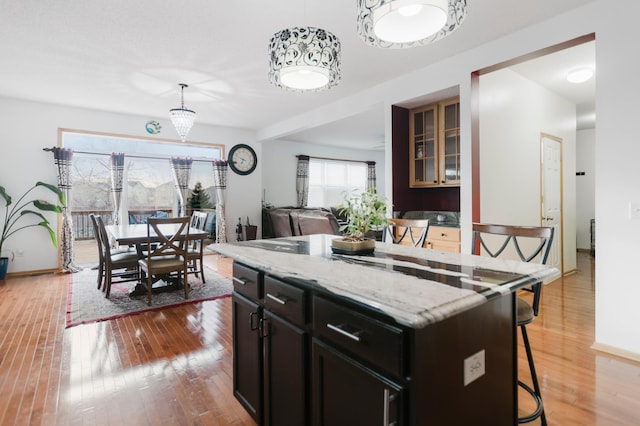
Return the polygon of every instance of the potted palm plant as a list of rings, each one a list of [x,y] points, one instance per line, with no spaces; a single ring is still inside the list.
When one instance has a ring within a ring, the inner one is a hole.
[[[353,192],[346,196],[344,202],[336,207],[338,212],[346,218],[346,223],[339,228],[343,233],[343,237],[332,240],[332,250],[336,253],[347,253],[351,254],[356,253],[360,254],[373,252],[375,247],[375,239],[367,238],[367,233],[371,231],[387,225],[388,224],[387,213],[387,201],[373,189],[358,193]]]
[[[41,182],[38,182],[28,190],[13,204],[12,197],[8,194],[3,186],[0,186],[0,197],[5,201],[5,213],[3,221],[1,223],[0,246],[0,280],[5,278],[8,266],[9,258],[2,256],[2,250],[7,239],[19,231],[28,228],[38,226],[45,228],[48,232],[53,245],[57,246],[56,235],[50,223],[43,214],[35,210],[28,209],[27,207],[32,206],[41,211],[49,211],[58,213],[62,213],[62,208],[66,203],[65,197],[62,191],[56,186]],[[60,205],[50,203],[46,200],[34,198],[26,198],[37,188],[44,188],[49,190],[55,194],[58,198]],[[26,220],[28,217],[37,218],[37,222]]]

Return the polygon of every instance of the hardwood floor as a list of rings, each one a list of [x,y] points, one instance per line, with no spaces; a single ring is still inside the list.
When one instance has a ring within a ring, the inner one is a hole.
[[[64,329],[69,275],[58,274],[9,279],[0,285],[0,424],[37,425],[254,425],[252,421],[232,395],[232,340],[230,298],[206,302]],[[528,328],[550,425],[637,425],[640,418],[640,364],[590,349],[594,336],[594,298],[593,263],[588,254],[580,253],[578,257],[578,273],[554,282],[544,288],[541,314]],[[214,256],[206,256],[207,263],[230,277],[230,261]],[[519,363],[520,376],[526,378],[526,357],[521,349]],[[521,406],[524,410],[529,402],[521,400]]]

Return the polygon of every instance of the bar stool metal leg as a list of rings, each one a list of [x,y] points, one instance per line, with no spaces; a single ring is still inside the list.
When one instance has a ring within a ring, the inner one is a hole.
[[[542,426],[546,426],[547,424],[545,413],[538,381],[533,358],[526,329],[526,325],[524,324],[520,325],[521,329],[529,366],[534,389],[518,379],[518,385],[527,391],[536,402],[536,409],[530,414],[526,416],[518,418],[518,423],[525,423],[530,422],[540,417]]]

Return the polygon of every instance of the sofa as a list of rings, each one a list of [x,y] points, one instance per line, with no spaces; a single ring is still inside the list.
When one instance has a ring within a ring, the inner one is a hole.
[[[316,208],[280,207],[268,209],[263,213],[263,231],[263,238],[276,237],[282,237],[317,234],[331,234],[340,235],[340,226],[334,214],[325,209]]]

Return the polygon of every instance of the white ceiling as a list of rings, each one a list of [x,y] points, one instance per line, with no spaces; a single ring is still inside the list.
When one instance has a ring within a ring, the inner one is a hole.
[[[0,69],[0,96],[157,118],[166,118],[169,109],[179,106],[179,83],[190,84],[185,93],[185,105],[197,112],[197,123],[252,129],[256,131],[362,91],[381,83],[595,0],[548,0],[526,1],[500,0],[468,0],[468,15],[462,27],[447,37],[431,45],[414,49],[378,49],[365,44],[356,33],[356,0],[237,0],[226,2],[207,0],[176,1],[172,0],[65,0],[0,0],[0,55],[3,59]],[[308,25],[322,27],[338,36],[342,45],[342,80],[336,88],[318,93],[293,93],[272,86],[267,79],[268,63],[267,46],[271,35],[283,28]],[[321,143],[329,132],[335,141],[357,147],[376,147],[384,138],[382,107],[332,123],[286,136],[291,140]],[[530,78],[541,79],[558,61],[545,57],[530,67],[520,64],[514,70]],[[565,92],[568,98],[579,97],[581,105],[593,102],[593,97]],[[546,78],[542,84],[555,84],[553,78]],[[568,56],[559,61],[567,66]]]

